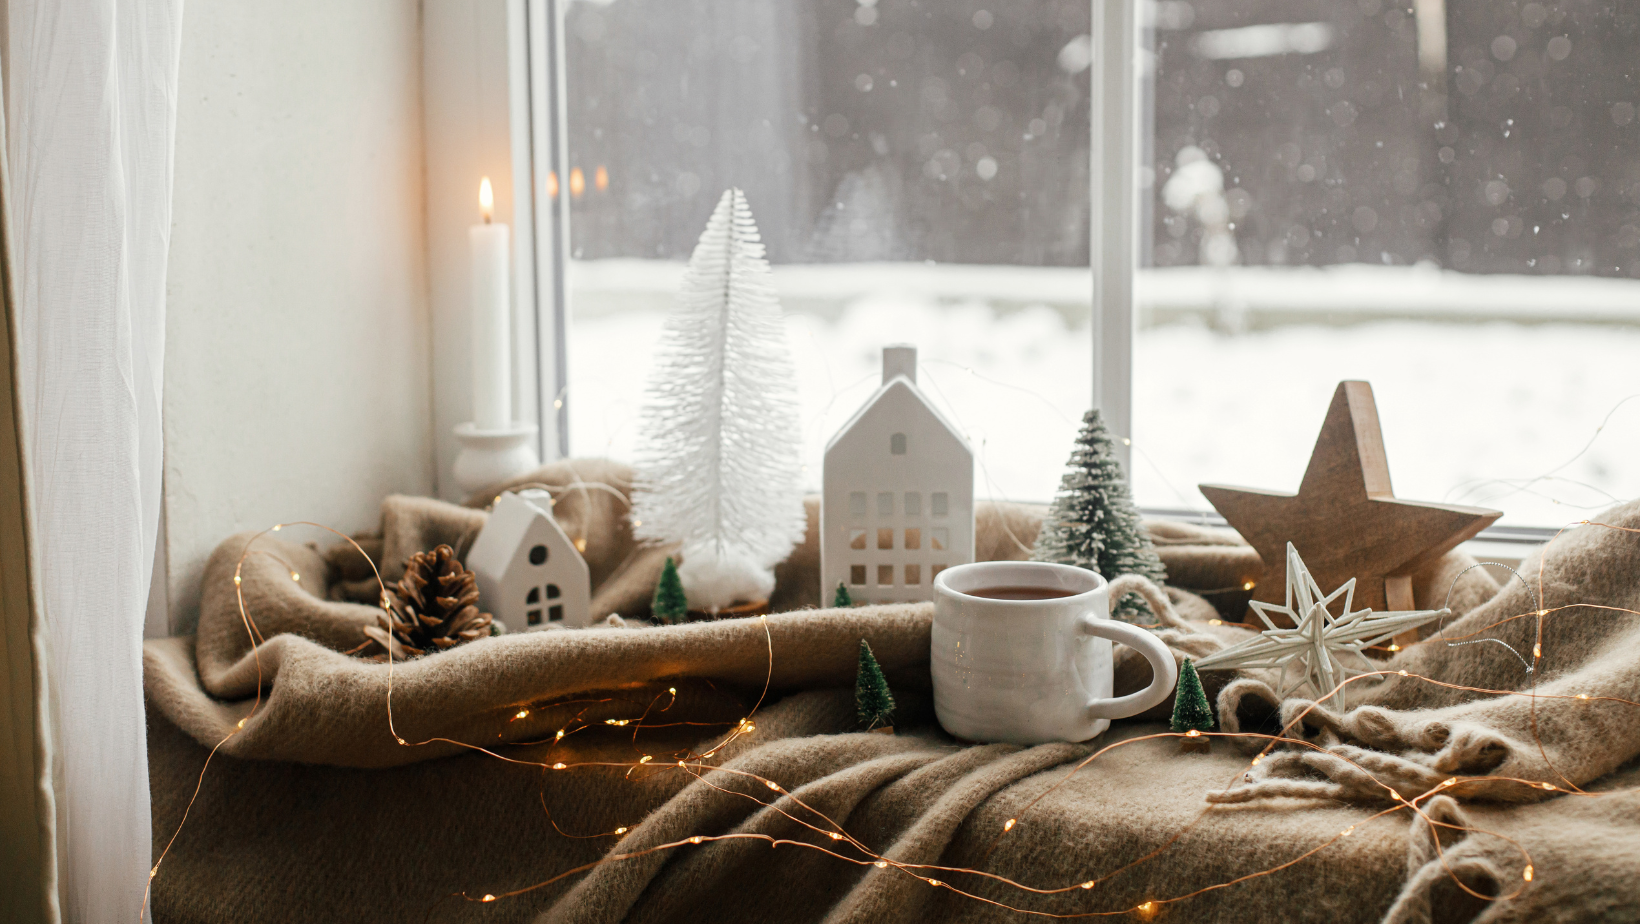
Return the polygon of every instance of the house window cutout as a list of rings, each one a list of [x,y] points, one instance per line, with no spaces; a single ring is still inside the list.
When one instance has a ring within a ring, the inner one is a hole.
[[[856,586],[863,586],[866,584],[867,572],[867,568],[864,564],[850,565],[850,584]]]
[[[867,497],[865,492],[850,492],[850,515],[854,517],[861,518],[865,517],[867,513]]]
[[[555,584],[548,584],[546,590],[546,595],[549,600],[561,598],[562,594],[559,585]]]
[[[929,530],[930,538],[930,549],[934,551],[943,551],[949,548],[949,528],[940,527]]]
[[[544,545],[539,544],[532,547],[529,553],[529,560],[532,565],[538,566],[543,564],[547,561],[548,555],[548,548]]]
[[[931,515],[937,517],[948,516],[948,494],[945,492],[936,492],[931,495],[930,501]]]
[[[849,548],[856,550],[865,550],[867,547],[867,530],[862,528],[853,528],[849,530]]]
[[[907,528],[905,532],[904,545],[904,549],[909,550],[917,550],[921,548],[921,532],[920,528]]]
[[[892,516],[894,511],[894,495],[890,492],[880,492],[877,496],[877,515],[885,517]]]
[[[893,549],[894,529],[889,527],[882,527],[877,529],[877,548],[881,550],[889,550]]]
[[[539,609],[532,609],[527,612],[527,621],[528,625],[537,625],[541,624],[542,611]]]
[[[930,569],[930,581],[934,580],[946,568],[946,564],[933,564]]]
[[[894,582],[894,565],[879,565],[877,571],[877,584],[880,586],[892,586]]]
[[[526,602],[528,604],[537,604],[540,600],[540,588],[536,587],[532,587],[528,592]]]
[[[905,578],[905,584],[909,586],[920,585],[921,581],[921,566],[918,564],[908,564],[904,566]]]
[[[561,622],[563,619],[563,605],[554,605],[548,608],[548,620],[551,622]]]
[[[921,496],[919,492],[906,492],[904,498],[904,513],[908,516],[915,516],[921,514]]]
[[[896,433],[891,435],[890,444],[890,451],[892,455],[906,455],[906,435],[903,433]]]

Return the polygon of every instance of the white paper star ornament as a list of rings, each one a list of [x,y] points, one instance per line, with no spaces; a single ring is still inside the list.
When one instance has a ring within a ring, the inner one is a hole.
[[[1282,697],[1301,693],[1313,698],[1325,696],[1350,677],[1372,672],[1377,667],[1363,654],[1364,650],[1449,614],[1450,609],[1384,612],[1375,615],[1371,609],[1351,611],[1356,581],[1352,578],[1331,593],[1324,595],[1290,541],[1286,547],[1286,606],[1276,606],[1255,601],[1250,604],[1268,630],[1195,663],[1198,669],[1279,668]],[[1292,628],[1279,627],[1269,616],[1273,613],[1284,614],[1294,623]],[[1336,692],[1337,708],[1347,709],[1346,688]],[[1341,613],[1335,616],[1330,608],[1342,596]],[[1356,668],[1342,660],[1351,655],[1363,666]]]

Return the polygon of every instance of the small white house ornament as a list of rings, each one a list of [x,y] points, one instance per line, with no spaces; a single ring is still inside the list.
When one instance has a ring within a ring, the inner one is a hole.
[[[933,578],[943,569],[974,560],[973,456],[966,438],[938,412],[916,385],[917,355],[915,346],[894,345],[884,348],[882,385],[831,440],[824,454],[821,511],[821,607],[830,605],[839,582],[846,586],[853,601],[860,604],[933,600]]]
[[[544,490],[526,490],[516,493],[503,493],[496,501],[485,524],[468,553],[465,564],[476,575],[481,607],[503,622],[510,631],[542,629],[552,626],[585,627],[590,619],[590,576],[587,564],[575,546],[553,517],[551,495]]]

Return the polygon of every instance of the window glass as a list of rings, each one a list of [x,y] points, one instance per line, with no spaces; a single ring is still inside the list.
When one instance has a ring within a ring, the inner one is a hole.
[[[1636,389],[1632,360],[1640,351],[1640,130],[1635,118],[1640,18],[1631,6],[1607,0],[1573,4],[1271,0],[1247,3],[1148,2],[1152,67],[1142,77],[1147,155],[1141,159],[1143,222],[1134,408],[1135,488],[1141,504],[1202,508],[1199,481],[1296,490],[1332,392],[1344,377],[1372,381],[1397,496],[1502,508],[1506,522],[1558,525],[1640,490],[1640,401],[1617,405]]]
[[[854,528],[849,530],[849,548],[856,550],[864,550],[867,546],[867,531],[862,528]]]
[[[850,565],[850,585],[862,586],[866,584],[867,572],[866,566],[862,564]]]
[[[877,531],[877,548],[881,550],[891,550],[894,546],[894,529],[890,527],[880,527]]]
[[[909,586],[919,585],[921,582],[921,566],[918,564],[908,564],[904,566],[905,580],[905,584]]]
[[[890,492],[880,492],[877,496],[877,513],[879,517],[885,517],[892,516],[894,511],[894,494]]]
[[[880,385],[882,345],[905,341],[919,346],[918,387],[974,444],[980,495],[1047,499],[1091,393],[1091,277],[1088,269],[1089,15],[1087,0],[1047,0],[991,5],[853,0],[603,0],[565,4],[568,183],[547,177],[544,194],[567,198],[571,214],[567,279],[570,448],[576,454],[631,459],[646,368],[687,259],[723,189],[745,189],[771,260],[799,386],[809,487],[818,488],[824,444]]]
[[[906,454],[906,436],[902,433],[894,433],[890,439],[890,452],[894,455],[902,455]]]
[[[934,551],[942,551],[949,548],[949,529],[945,527],[938,527],[929,530],[930,540],[930,549]]]
[[[867,498],[865,492],[850,492],[850,516],[857,518],[864,518],[867,513]]]
[[[921,548],[921,530],[917,528],[909,528],[905,530],[904,545],[904,549],[909,550],[917,550]]]
[[[904,498],[904,511],[907,516],[916,516],[921,514],[921,495],[917,492],[906,492]]]
[[[930,501],[931,515],[935,517],[943,517],[948,515],[948,494],[945,492],[935,492],[931,494]]]
[[[887,564],[877,566],[877,584],[884,586],[892,586],[894,583],[894,566]]]

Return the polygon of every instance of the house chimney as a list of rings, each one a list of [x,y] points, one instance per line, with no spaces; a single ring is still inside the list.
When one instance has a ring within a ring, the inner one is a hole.
[[[889,345],[883,349],[883,373],[882,380],[885,385],[898,376],[904,376],[914,385],[917,379],[917,351],[915,345],[903,344]]]

